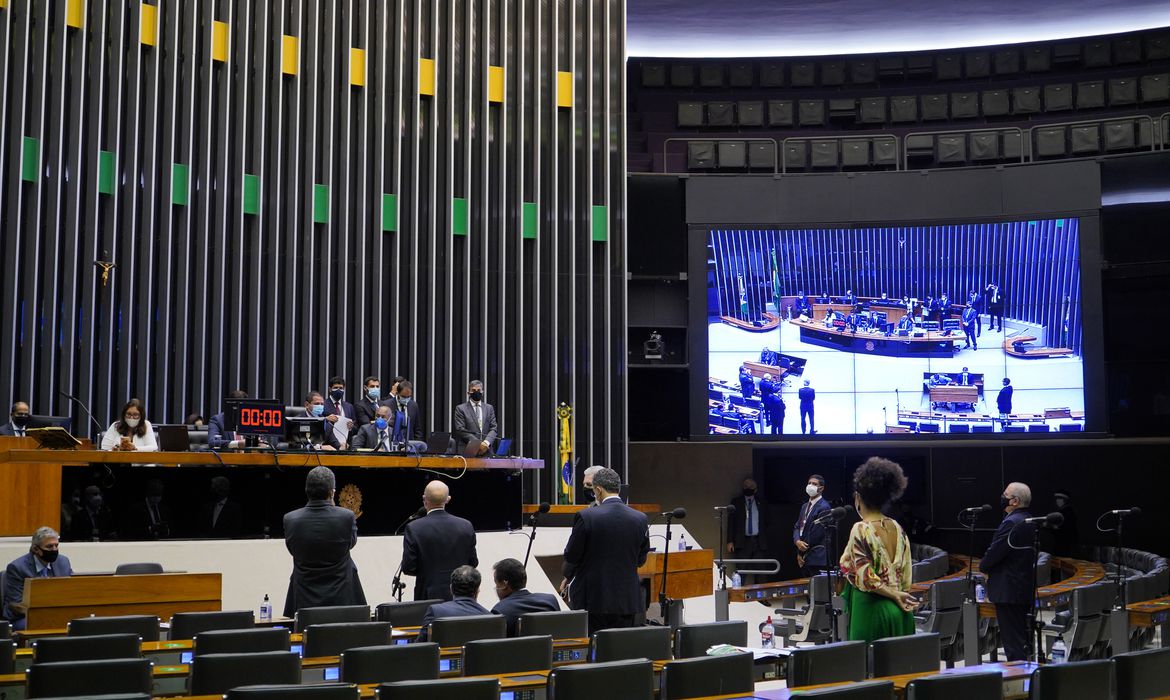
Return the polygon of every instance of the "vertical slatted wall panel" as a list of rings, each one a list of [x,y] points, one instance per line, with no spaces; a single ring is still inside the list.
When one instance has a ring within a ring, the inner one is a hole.
[[[0,283],[0,396],[31,400],[36,413],[81,416],[59,392],[78,395],[104,424],[131,395],[144,399],[155,422],[181,422],[190,413],[212,414],[234,386],[295,403],[336,373],[346,378],[354,394],[367,373],[414,379],[427,429],[445,430],[470,378],[482,378],[501,417],[501,433],[517,440],[520,451],[555,461],[557,402],[573,404],[580,467],[596,462],[623,466],[625,427],[624,45],[625,0],[397,0],[373,4],[342,0],[131,0],[87,0],[80,27],[69,26],[64,3],[12,0],[0,9],[0,247],[7,271]],[[98,260],[116,263],[106,284]],[[541,487],[545,497],[555,478],[550,468]]]

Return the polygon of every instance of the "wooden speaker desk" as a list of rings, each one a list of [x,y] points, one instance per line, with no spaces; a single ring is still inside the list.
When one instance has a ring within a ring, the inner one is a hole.
[[[61,465],[9,459],[9,453],[14,450],[27,454],[37,449],[37,443],[33,438],[23,437],[0,436],[0,493],[4,493],[5,507],[0,509],[0,536],[29,537],[39,526],[48,526],[60,530],[61,496]],[[60,458],[66,451],[45,451],[55,453]]]
[[[714,578],[713,571],[713,551],[708,549],[673,551],[669,555],[667,583],[667,597],[674,599],[694,598],[712,595]],[[649,581],[649,590],[652,600],[657,600],[657,595],[661,588],[664,554],[660,552],[650,552],[644,565],[638,569],[639,576]]]
[[[70,620],[91,615],[104,616],[145,614],[154,615],[166,621],[176,612],[218,611],[222,609],[222,575],[218,573],[186,573],[118,576],[78,576],[58,578],[35,578],[26,580],[22,602],[27,608],[28,629],[65,628]]]

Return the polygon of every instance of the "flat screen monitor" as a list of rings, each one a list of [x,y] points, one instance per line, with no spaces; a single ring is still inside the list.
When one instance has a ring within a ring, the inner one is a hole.
[[[944,331],[956,332],[960,330],[960,323],[959,319],[943,319],[941,323],[941,329]]]
[[[286,427],[285,436],[288,442],[295,445],[308,443],[319,444],[324,441],[324,419],[315,417],[288,417],[283,420]]]
[[[928,320],[922,323],[923,329],[927,331],[936,331],[940,330],[940,322],[936,321]]]

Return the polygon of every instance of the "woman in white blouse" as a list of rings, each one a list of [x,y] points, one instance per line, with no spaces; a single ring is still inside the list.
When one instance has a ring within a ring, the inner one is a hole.
[[[101,443],[101,450],[132,451],[159,451],[152,425],[146,420],[144,407],[139,399],[131,399],[122,410],[120,419],[116,421],[111,425],[103,436]]]

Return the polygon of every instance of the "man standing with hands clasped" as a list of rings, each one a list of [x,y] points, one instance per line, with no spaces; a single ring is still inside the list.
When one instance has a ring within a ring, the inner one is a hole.
[[[768,548],[767,533],[767,504],[759,497],[757,483],[751,477],[743,479],[742,494],[732,499],[731,504],[735,509],[729,516],[726,549],[728,554],[737,559],[765,559]],[[755,574],[741,576],[743,584],[752,584],[760,582]],[[746,564],[745,569],[758,568]]]
[[[1027,660],[1030,633],[1027,627],[1027,616],[1034,599],[1033,557],[1032,548],[1034,525],[1024,522],[1030,515],[1028,508],[1031,502],[1030,488],[1023,483],[1013,482],[1006,486],[999,501],[1006,515],[994,535],[980,563],[980,570],[987,575],[987,596],[994,603],[1005,655],[1008,661]]]
[[[483,456],[490,453],[491,447],[497,436],[497,420],[494,408],[484,401],[484,390],[482,380],[472,380],[468,387],[468,401],[457,406],[454,413],[453,431],[459,453],[465,456]]]
[[[824,525],[816,522],[817,518],[829,511],[831,507],[823,497],[825,482],[820,474],[812,474],[807,481],[805,491],[808,499],[801,507],[800,514],[793,527],[793,542],[798,552],[797,561],[802,577],[812,577],[828,565],[827,551],[825,545],[826,534]]]

